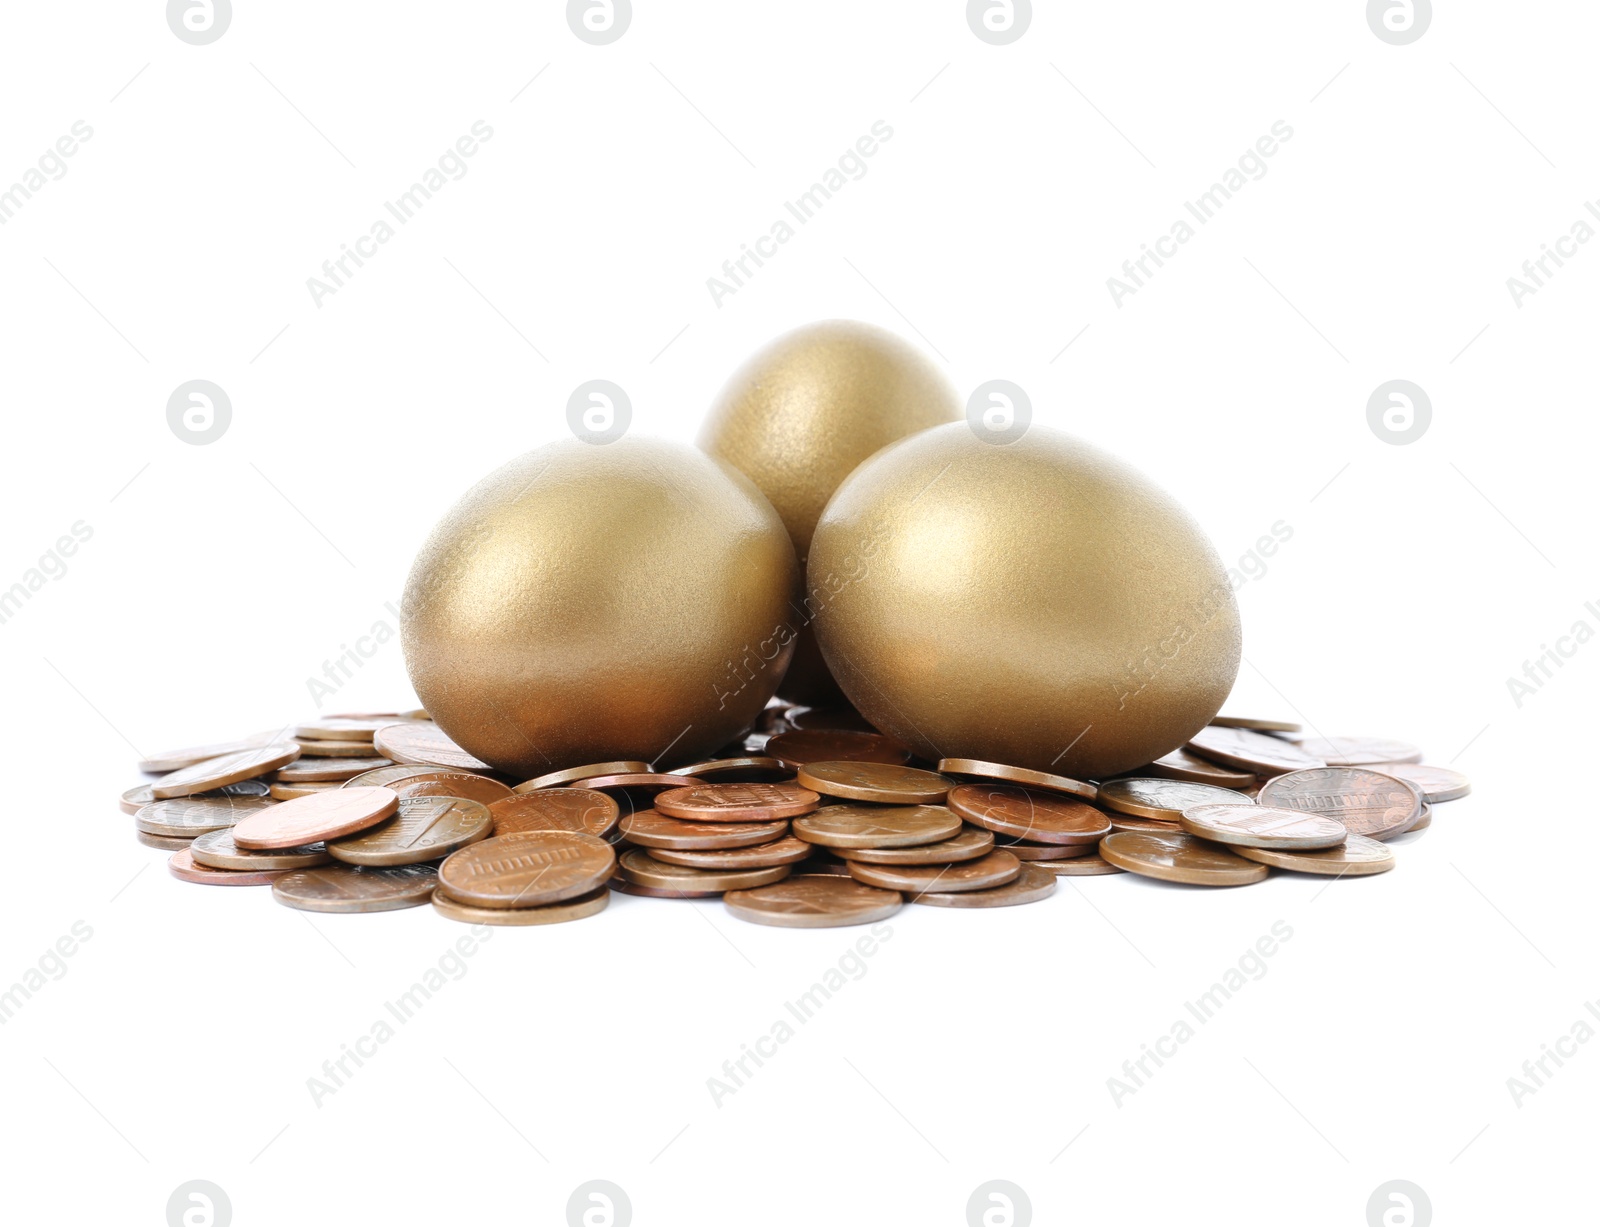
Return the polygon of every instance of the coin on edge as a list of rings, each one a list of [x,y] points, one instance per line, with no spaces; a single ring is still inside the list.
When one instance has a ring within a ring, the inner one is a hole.
[[[635,844],[651,848],[712,849],[741,847],[770,842],[788,835],[790,824],[786,819],[760,823],[700,823],[671,818],[651,809],[630,814],[620,822],[620,833]]]
[[[209,885],[232,886],[254,886],[272,884],[290,870],[262,871],[237,871],[211,868],[195,863],[191,847],[175,851],[167,863],[172,876],[187,882]]]
[[[491,802],[488,808],[494,824],[494,835],[500,835],[533,830],[567,830],[607,839],[617,830],[620,812],[616,801],[604,793],[586,789],[552,787],[533,792],[510,795]]]
[[[781,880],[790,874],[790,865],[738,870],[706,870],[666,863],[639,849],[626,851],[619,862],[620,872],[629,882],[658,890],[719,893],[762,886]]]
[[[1384,762],[1369,765],[1368,769],[1414,784],[1421,788],[1427,801],[1432,804],[1438,804],[1461,798],[1471,793],[1471,785],[1467,776],[1451,768],[1423,763]]]
[[[825,928],[874,923],[894,915],[903,905],[903,898],[898,892],[872,887],[846,876],[807,873],[792,876],[773,885],[727,892],[724,898],[728,911],[739,919],[769,926],[799,928]]]
[[[605,910],[609,902],[610,889],[603,885],[590,892],[561,902],[530,907],[506,908],[485,908],[460,903],[436,888],[432,894],[431,900],[435,910],[447,918],[465,923],[501,926],[525,926],[558,923],[586,918]]]
[[[384,725],[374,733],[373,743],[377,751],[396,763],[460,768],[475,771],[489,771],[490,766],[464,750],[432,722],[410,721]]]
[[[1103,782],[1100,791],[1100,802],[1104,807],[1126,814],[1176,823],[1185,809],[1192,806],[1208,804],[1250,804],[1252,799],[1237,790],[1160,778],[1125,778]]]
[[[937,804],[943,802],[951,787],[951,782],[935,772],[895,765],[866,762],[811,762],[798,769],[797,781],[803,787],[831,796],[852,800],[894,805]]]
[[[1092,844],[1112,831],[1110,820],[1098,809],[1075,797],[1012,785],[969,785],[953,787],[947,799],[947,807],[971,823],[1000,834],[1039,843],[1072,844]]]
[[[276,804],[269,809],[249,815],[233,826],[234,840],[240,847],[256,849],[295,847],[348,835],[379,823],[396,811],[399,799],[392,790],[380,787],[335,789]]]
[[[1246,729],[1232,729],[1209,725],[1194,735],[1186,747],[1191,752],[1224,764],[1265,775],[1324,766],[1323,760],[1287,741],[1269,734]]]
[[[1339,877],[1372,875],[1388,871],[1396,866],[1396,858],[1392,850],[1382,843],[1364,836],[1351,834],[1341,846],[1322,850],[1306,851],[1281,850],[1274,848],[1240,847],[1238,855],[1263,864],[1290,871]]]
[[[487,807],[478,802],[462,798],[425,796],[401,798],[395,815],[354,835],[327,842],[327,852],[341,862],[370,866],[396,866],[435,860],[489,836],[494,822]]]
[[[721,821],[736,822],[769,821],[808,813],[817,809],[821,799],[817,793],[796,784],[758,784],[702,784],[678,788],[662,793],[655,798],[655,810],[670,817],[699,821]]]
[[[1171,834],[1135,831],[1115,832],[1100,843],[1100,856],[1108,862],[1131,873],[1176,883],[1209,886],[1236,886],[1259,882],[1268,876],[1267,866],[1249,860],[1179,830]]]
[[[430,864],[375,868],[336,864],[281,874],[273,884],[273,896],[280,903],[299,910],[333,913],[365,913],[404,909],[427,904],[437,884],[437,868]]]
[[[956,908],[979,908],[1013,906],[1037,902],[1053,894],[1056,888],[1056,874],[1035,864],[1023,864],[1018,875],[1003,885],[982,890],[953,892],[933,891],[911,896],[911,903]]]
[[[966,827],[953,837],[932,843],[905,847],[839,848],[839,854],[843,859],[874,864],[889,865],[951,864],[981,857],[993,850],[996,842],[993,833],[976,827]]]
[[[520,793],[567,785],[578,780],[610,775],[648,773],[651,765],[641,761],[623,760],[589,764],[548,773],[516,785],[513,791]]]
[[[216,869],[235,870],[287,870],[309,868],[328,863],[332,860],[322,843],[277,850],[248,850],[239,848],[233,839],[231,829],[221,829],[197,837],[190,846],[195,864]]]
[[[1097,787],[1093,783],[1033,770],[976,760],[956,758],[946,758],[939,761],[938,770],[942,774],[989,779],[1041,788],[1048,791],[1059,792],[1092,802],[1097,798]]]
[[[561,830],[545,830],[498,836],[464,847],[448,856],[439,867],[439,888],[456,901],[480,907],[530,907],[559,902],[590,892],[605,883],[615,869],[616,859],[612,846],[593,836]]]
[[[1019,876],[1025,863],[1007,851],[995,850],[978,859],[944,865],[902,866],[850,862],[847,867],[852,878],[870,885],[914,895],[931,892],[948,893],[984,890],[1004,885]]]
[[[1419,817],[1423,801],[1420,787],[1366,768],[1326,767],[1287,773],[1267,781],[1258,797],[1259,804],[1326,816],[1338,820],[1351,833],[1382,840],[1412,827]]]
[[[271,743],[202,761],[164,776],[151,785],[153,794],[158,800],[188,796],[266,774],[296,760],[300,754],[299,747],[292,743]]]
[[[833,805],[797,819],[791,824],[794,835],[807,842],[837,848],[899,848],[933,844],[956,837],[962,830],[962,819],[946,807],[930,805],[874,807],[855,805]]]
[[[1318,850],[1339,846],[1349,834],[1340,821],[1317,814],[1248,803],[1244,804],[1202,804],[1184,810],[1179,826],[1193,835],[1232,847],[1237,846],[1277,848],[1291,850]]]

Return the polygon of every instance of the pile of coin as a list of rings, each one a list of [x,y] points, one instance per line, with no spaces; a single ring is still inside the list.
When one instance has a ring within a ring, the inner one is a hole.
[[[1293,722],[1220,717],[1181,749],[1125,776],[1093,782],[979,760],[949,758],[925,765],[854,713],[772,705],[757,731],[713,760],[659,770],[640,760],[586,764],[513,784],[461,748],[422,712],[349,714],[153,757],[139,765],[156,778],[122,794],[142,843],[169,851],[172,876],[203,885],[269,885],[280,904],[316,912],[370,912],[427,904],[449,919],[477,924],[532,925],[579,919],[603,911],[613,890],[651,898],[722,898],[731,915],[756,923],[798,928],[871,923],[909,902],[948,908],[993,908],[1036,902],[1054,892],[1058,878],[1130,873],[1188,885],[1235,886],[1259,882],[1275,869],[1340,877],[1383,873],[1396,863],[1384,840],[1428,826],[1434,805],[1465,795],[1471,786],[1458,771],[1423,763],[1415,747],[1382,738],[1306,738]]]

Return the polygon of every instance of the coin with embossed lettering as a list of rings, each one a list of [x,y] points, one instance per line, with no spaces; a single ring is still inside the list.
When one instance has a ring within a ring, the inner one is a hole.
[[[794,864],[807,858],[812,853],[812,845],[791,836],[763,844],[724,849],[698,850],[665,848],[659,847],[649,849],[649,855],[658,861],[702,869],[732,870]]]
[[[332,860],[324,846],[320,843],[294,848],[271,850],[249,850],[240,848],[233,840],[230,828],[199,835],[190,846],[196,865],[225,870],[282,870],[308,868],[328,863]]]
[[[1050,896],[1056,890],[1056,875],[1040,865],[1021,864],[1020,872],[1004,884],[986,889],[957,891],[941,890],[926,891],[911,896],[911,903],[954,908],[982,908],[1012,906],[1036,902]]]
[[[413,779],[443,778],[461,775],[468,775],[484,779],[490,778],[474,772],[465,772],[458,769],[445,769],[413,764],[393,764],[370,769],[346,782],[350,787],[377,786],[393,787],[396,783]]]
[[[870,885],[914,895],[930,892],[948,893],[988,889],[1003,885],[1022,873],[1023,862],[1006,850],[994,850],[980,858],[944,865],[887,865],[850,861],[847,868],[853,878]]]
[[[1294,850],[1317,850],[1338,846],[1349,834],[1341,822],[1321,815],[1251,803],[1231,804],[1200,804],[1184,810],[1178,824],[1191,834],[1229,846],[1267,847]]]
[[[461,797],[487,805],[512,795],[506,785],[490,778],[467,773],[440,773],[405,778],[388,785],[400,798],[428,796],[439,797],[444,796]]]
[[[1101,784],[1099,799],[1102,807],[1131,815],[1176,823],[1185,809],[1202,804],[1248,804],[1252,799],[1237,790],[1220,788],[1209,785],[1158,778],[1118,778]]]
[[[232,783],[265,775],[294,761],[300,756],[300,748],[292,743],[270,743],[207,759],[168,774],[151,784],[153,796],[159,800],[186,796],[221,788]]]
[[[534,830],[567,830],[609,839],[617,828],[620,812],[616,801],[604,793],[586,789],[552,787],[528,793],[513,794],[492,802],[488,809],[494,823],[494,835],[501,835]]]
[[[1292,772],[1267,781],[1258,797],[1259,804],[1307,813],[1318,814],[1338,820],[1350,833],[1364,835],[1380,841],[1411,828],[1419,817],[1423,802],[1420,787],[1366,768],[1326,767]]]
[[[363,913],[394,910],[418,906],[428,902],[438,883],[438,870],[432,863],[390,867],[370,867],[336,864],[284,873],[273,882],[273,896],[280,903],[295,909],[331,913]]]
[[[1010,837],[1040,843],[1073,844],[1092,844],[1112,831],[1111,822],[1100,810],[1072,796],[1013,785],[986,784],[966,784],[952,789],[947,800],[950,809],[973,824]]]
[[[483,907],[528,907],[557,902],[594,890],[610,877],[616,864],[615,852],[605,841],[590,835],[562,830],[544,830],[496,836],[453,852],[439,868],[439,886],[448,896],[460,902]]]
[[[904,847],[876,847],[870,848],[842,847],[837,852],[843,859],[883,865],[907,865],[950,864],[982,857],[994,849],[997,843],[993,833],[976,827],[964,827],[958,834],[950,838],[931,843]]]
[[[147,834],[170,837],[193,838],[204,833],[231,827],[248,815],[273,808],[278,803],[265,798],[191,798],[186,797],[153,802],[140,808],[135,815],[135,828]]]
[[[488,908],[462,904],[436,888],[431,898],[435,910],[444,917],[464,923],[500,926],[525,926],[561,923],[596,915],[607,907],[610,897],[610,889],[603,885],[594,890],[561,902],[531,907],[501,908]]]
[[[786,820],[755,823],[702,823],[671,818],[653,810],[643,810],[623,818],[620,825],[621,834],[634,844],[652,848],[695,849],[717,849],[741,847],[770,842],[788,835],[790,823]]]
[[[1265,879],[1269,872],[1266,866],[1246,859],[1228,850],[1179,830],[1171,833],[1133,831],[1115,832],[1101,841],[1099,853],[1106,861],[1129,872],[1174,883],[1220,887],[1250,884]]]
[[[655,809],[670,817],[703,822],[737,822],[768,821],[804,814],[817,809],[820,801],[818,794],[796,784],[698,784],[661,793],[655,799]]]
[[[814,762],[798,768],[797,782],[804,787],[831,796],[852,800],[895,805],[936,804],[942,802],[951,788],[951,782],[937,773],[908,767],[868,762]]]
[[[364,788],[339,788],[276,804],[269,808],[249,815],[233,826],[234,840],[240,847],[262,849],[293,847],[334,839],[375,825],[396,812],[399,799],[392,790],[380,787]]]
[[[790,864],[757,868],[727,869],[703,869],[671,864],[659,860],[641,848],[625,851],[619,862],[620,874],[630,882],[658,890],[697,892],[723,892],[750,888],[778,881],[790,874]]]
[[[1224,788],[1241,789],[1253,787],[1258,779],[1253,772],[1226,767],[1180,749],[1174,751],[1131,773],[1134,776],[1143,778],[1156,777],[1208,784]]]
[[[647,773],[651,770],[647,762],[631,760],[619,760],[583,765],[551,772],[516,785],[513,791],[520,793],[551,787],[567,786],[579,780],[611,775]]]
[[[898,892],[869,886],[850,877],[807,872],[771,885],[729,892],[724,897],[724,903],[731,914],[745,921],[777,927],[818,928],[868,924],[887,919],[903,907],[903,898]]]
[[[832,805],[793,821],[791,825],[795,836],[807,842],[837,848],[892,848],[934,844],[957,836],[962,830],[962,819],[946,807],[932,805],[896,806]]]
[[[398,764],[414,764],[482,771],[490,770],[489,766],[460,747],[435,724],[428,721],[410,721],[385,725],[374,733],[373,743],[377,751]]]
[[[1420,761],[1423,753],[1415,746],[1388,738],[1368,737],[1307,738],[1299,743],[1302,750],[1321,759],[1329,766],[1364,766],[1387,762],[1407,763]]]
[[[912,751],[880,733],[820,729],[782,733],[769,738],[765,753],[792,769],[811,763],[836,762],[846,761],[901,765],[910,761]]]
[[[1369,765],[1369,770],[1392,776],[1420,787],[1428,803],[1439,804],[1464,797],[1472,790],[1468,776],[1451,768],[1430,764],[1398,762],[1384,762]]]
[[[1092,783],[1049,773],[978,760],[955,758],[940,759],[938,769],[942,774],[981,779],[988,779],[1024,785],[1053,792],[1058,792],[1084,800],[1095,801],[1097,794],[1097,787]]]
[[[175,851],[168,863],[169,871],[174,877],[187,882],[209,885],[234,886],[252,886],[272,884],[289,871],[285,869],[275,870],[230,870],[214,868],[195,863],[191,846]]]
[[[329,841],[326,849],[335,859],[352,864],[375,866],[405,865],[438,859],[489,836],[493,823],[488,808],[477,801],[454,797],[421,796],[401,798],[393,816],[354,835]]]
[[[1190,752],[1223,764],[1264,775],[1323,766],[1322,759],[1290,742],[1267,733],[1209,725],[1195,734],[1186,747]]]

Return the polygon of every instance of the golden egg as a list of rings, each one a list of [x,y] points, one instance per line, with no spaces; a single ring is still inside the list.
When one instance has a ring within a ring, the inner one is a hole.
[[[1179,505],[1130,466],[1076,439],[1035,426],[1015,443],[992,445],[962,423],[936,428],[887,448],[855,470],[829,502],[812,540],[806,581],[822,652],[847,696],[875,725],[928,758],[972,758],[1095,779],[1143,765],[1183,744],[1215,715],[1232,687],[1242,654],[1239,615],[1226,568],[1200,529]]]
[[[601,446],[573,440],[540,448],[506,464],[468,492],[435,529],[413,564],[402,607],[402,643],[414,690],[443,731],[471,753],[512,776],[525,777],[608,759],[683,762],[707,756],[747,730],[772,695],[793,651],[787,622],[801,575],[790,540],[770,502],[741,473],[695,448],[658,440],[624,438]]]
[[[942,373],[915,348],[886,331],[854,321],[823,321],[787,333],[756,353],[728,382],[710,412],[697,439],[700,447],[743,471],[769,497],[789,533],[803,568],[818,518],[839,484],[869,455],[909,434],[962,417],[962,406]],[[792,701],[815,704],[838,700],[838,691],[817,649],[807,611],[797,608],[794,618],[802,629],[793,662],[779,692]]]

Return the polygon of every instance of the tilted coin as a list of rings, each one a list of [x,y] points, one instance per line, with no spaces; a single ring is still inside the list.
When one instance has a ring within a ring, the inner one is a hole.
[[[234,840],[240,847],[260,849],[294,847],[338,838],[377,824],[396,811],[399,799],[392,790],[380,787],[335,789],[279,803],[268,809],[247,816],[233,827]]]
[[[950,864],[982,857],[994,849],[996,841],[993,833],[976,827],[965,827],[956,836],[931,843],[905,847],[841,848],[838,853],[844,859],[875,864],[898,865]]]
[[[821,802],[818,794],[796,784],[756,784],[702,784],[679,788],[659,794],[655,799],[655,809],[667,816],[698,821],[725,821],[734,822],[767,821],[804,814],[816,809]]]
[[[784,865],[752,869],[708,870],[670,864],[659,860],[643,850],[634,849],[625,852],[619,862],[620,873],[630,882],[658,890],[684,892],[722,892],[752,888],[781,880],[790,874],[790,865]]]
[[[1412,783],[1421,788],[1427,801],[1433,805],[1465,797],[1472,790],[1468,776],[1451,768],[1430,764],[1398,762],[1384,762],[1370,765],[1368,769]]]
[[[428,796],[450,796],[466,798],[487,805],[512,795],[506,785],[490,778],[467,773],[435,772],[429,775],[408,777],[388,785],[400,798]]]
[[[192,855],[192,848],[187,847],[174,852],[168,862],[169,872],[175,877],[183,881],[199,884],[229,886],[252,886],[272,884],[289,870],[263,871],[237,871],[213,868],[196,863]]]
[[[1401,834],[1408,834],[1425,829],[1432,824],[1433,814],[1433,807],[1431,803],[1424,800],[1418,818]]]
[[[220,788],[226,785],[267,774],[296,760],[300,754],[299,746],[289,743],[271,743],[204,760],[164,776],[151,785],[153,794],[158,800],[180,797]]]
[[[738,777],[740,782],[767,781],[791,776],[792,772],[776,759],[763,755],[743,755],[705,761],[674,769],[670,774],[690,778],[727,781],[726,777]]]
[[[1210,721],[1211,726],[1244,729],[1265,732],[1294,733],[1300,732],[1302,728],[1300,723],[1288,721],[1234,716],[1219,714]]]
[[[1094,801],[1097,795],[1097,787],[1092,783],[1054,774],[978,760],[955,758],[944,758],[938,764],[938,769],[943,774],[1003,781],[1066,794],[1083,800]]]
[[[400,721],[397,716],[378,716],[374,717],[329,717],[300,724],[294,730],[295,740],[308,739],[334,741],[372,742],[377,729]]]
[[[518,784],[513,791],[521,793],[545,788],[569,785],[578,780],[610,775],[645,773],[650,772],[650,764],[640,761],[624,760],[589,764],[551,772]]]
[[[848,761],[900,765],[907,763],[911,757],[910,750],[882,734],[844,730],[812,730],[782,733],[770,738],[766,745],[766,753],[792,769],[811,763]]]
[[[489,766],[460,747],[435,724],[422,720],[384,725],[374,733],[373,743],[377,751],[398,764],[414,764],[458,768],[476,771],[488,771]]]
[[[313,758],[356,758],[375,759],[383,757],[375,745],[369,742],[333,741],[323,741],[296,737],[295,742],[300,747],[303,756]]]
[[[1287,741],[1269,734],[1246,729],[1233,729],[1210,725],[1195,734],[1186,747],[1189,751],[1229,766],[1237,767],[1264,775],[1323,766],[1323,760]]]
[[[146,783],[131,788],[123,792],[120,799],[120,807],[125,814],[136,814],[139,808],[156,800],[151,785]]]
[[[1035,863],[1038,867],[1049,871],[1056,876],[1100,876],[1126,872],[1119,867],[1110,863],[1097,854],[1085,857]]]
[[[273,896],[277,902],[296,909],[329,913],[366,913],[410,908],[427,903],[439,882],[437,868],[431,864],[378,868],[336,864],[284,873],[273,882]]]
[[[149,773],[168,773],[178,771],[205,761],[264,746],[289,742],[289,738],[280,730],[261,732],[236,740],[164,752],[145,759],[138,764],[138,770]]]
[[[1100,856],[1110,863],[1129,872],[1174,883],[1222,887],[1250,884],[1268,877],[1268,868],[1180,830],[1172,833],[1130,831],[1113,833],[1100,843]]]
[[[1110,811],[1107,816],[1114,831],[1132,831],[1173,832],[1181,830],[1177,822],[1146,818]]]
[[[1184,810],[1179,825],[1191,834],[1229,846],[1265,847],[1293,850],[1317,850],[1338,846],[1349,834],[1341,822],[1315,814],[1247,803],[1243,804],[1201,804]]]
[[[646,847],[684,849],[716,849],[740,847],[779,840],[789,832],[789,822],[785,820],[757,823],[700,823],[671,818],[654,810],[644,810],[622,818],[620,832],[632,842]]]
[[[622,790],[639,790],[641,796],[660,791],[684,788],[689,777],[665,773],[649,772],[623,773],[587,777],[572,781],[570,787],[593,790],[617,789]]]
[[[401,798],[395,815],[357,834],[326,843],[328,852],[337,860],[357,865],[386,866],[413,864],[440,858],[489,836],[494,822],[486,805],[463,798],[426,796]]]
[[[852,861],[847,866],[852,877],[869,885],[915,895],[930,892],[946,893],[984,890],[1003,885],[1017,877],[1023,871],[1023,862],[1007,851],[995,850],[980,858],[944,865],[883,865]]]
[[[835,927],[874,923],[894,915],[903,905],[903,898],[898,892],[872,887],[848,877],[807,873],[794,875],[773,885],[728,892],[723,899],[731,914],[745,921],[777,927],[806,928]]]
[[[1056,874],[1038,864],[1022,864],[1019,873],[1007,883],[989,889],[956,892],[935,890],[911,896],[911,902],[926,905],[956,908],[982,908],[1012,906],[1037,902],[1052,895],[1056,888]]]
[[[332,860],[322,843],[278,850],[250,850],[239,848],[233,839],[231,829],[222,829],[198,836],[190,846],[195,864],[216,869],[234,870],[286,870],[308,868],[328,863]]]
[[[387,766],[375,767],[347,781],[348,786],[391,786],[402,781],[418,779],[452,778],[465,775],[488,780],[488,775],[454,769],[411,764],[392,764]]]
[[[1180,749],[1171,752],[1132,773],[1139,777],[1159,777],[1213,785],[1226,788],[1241,789],[1255,786],[1256,778],[1253,772],[1226,767]]]
[[[1341,846],[1322,850],[1308,851],[1281,850],[1274,848],[1241,847],[1237,849],[1239,855],[1266,865],[1297,872],[1333,876],[1363,876],[1385,872],[1395,867],[1396,859],[1392,850],[1382,843],[1364,836],[1351,834]]]
[[[154,835],[141,831],[136,831],[136,838],[141,844],[153,848],[166,851],[175,851],[190,847],[195,840],[188,837],[173,837]]]
[[[1100,803],[1105,808],[1127,814],[1176,823],[1185,809],[1195,805],[1250,803],[1250,798],[1239,791],[1202,784],[1157,778],[1120,778],[1104,782],[1100,789]]]
[[[801,767],[797,773],[797,781],[802,786],[827,795],[853,800],[896,805],[919,804],[935,804],[943,801],[952,786],[949,781],[937,773],[907,767],[867,762],[814,762]]]
[[[552,787],[534,792],[510,795],[491,802],[488,808],[493,821],[495,836],[531,830],[568,830],[608,839],[617,828],[620,814],[616,801],[604,793],[586,789]]]
[[[946,807],[929,805],[872,807],[857,805],[834,805],[797,819],[791,824],[794,835],[806,842],[839,848],[899,848],[932,844],[953,838],[962,831],[962,819]]]
[[[622,876],[620,871],[607,882],[608,888],[615,892],[642,897],[668,899],[720,898],[725,893],[719,889],[661,889],[633,882]]]
[[[649,849],[649,855],[658,861],[702,869],[733,870],[795,864],[811,855],[812,845],[791,836],[764,844],[724,849],[700,850],[675,849],[658,847]]]
[[[190,800],[210,800],[222,798],[267,798],[270,794],[270,784],[265,778],[252,778],[226,785],[219,789],[190,795]],[[154,802],[156,798],[151,784],[145,783],[126,790],[122,795],[120,804],[124,813],[135,814],[141,806]]]
[[[1420,815],[1422,800],[1421,790],[1400,780],[1365,768],[1327,767],[1288,773],[1267,781],[1257,798],[1260,804],[1336,818],[1349,832],[1382,840],[1410,828]]]
[[[560,923],[586,918],[605,910],[610,900],[610,889],[603,885],[594,890],[561,902],[531,907],[505,908],[485,908],[460,903],[436,888],[431,897],[435,911],[446,918],[464,923],[501,926],[524,926]]]
[[[448,896],[460,902],[483,907],[529,907],[558,902],[596,889],[610,877],[617,862],[612,847],[604,841],[589,835],[565,831],[532,831],[494,837],[462,848],[446,858],[439,870],[439,886]]]
[[[793,729],[805,731],[826,730],[842,730],[866,732],[879,732],[875,727],[853,708],[805,708],[791,707],[786,714],[786,720]]]
[[[1423,753],[1416,747],[1393,739],[1372,737],[1334,737],[1308,739],[1299,743],[1303,750],[1323,760],[1328,766],[1363,766],[1386,762],[1419,762]]]
[[[355,757],[304,757],[279,769],[276,777],[277,781],[287,783],[344,781],[375,769],[374,759]],[[385,760],[382,765],[391,765]]]
[[[341,787],[342,781],[287,783],[274,780],[269,787],[269,796],[278,801],[290,800]]]
[[[1012,785],[990,785],[968,784],[952,789],[946,802],[950,809],[968,821],[986,829],[1015,838],[1041,843],[1092,844],[1111,832],[1110,820],[1096,808],[1074,797]]]
[[[1088,843],[1073,845],[1055,845],[1016,840],[1012,840],[1007,837],[998,837],[994,847],[1010,852],[1021,860],[1032,862],[1042,862],[1077,858],[1096,854],[1098,843]]]
[[[141,808],[135,815],[136,829],[150,835],[193,838],[206,832],[229,828],[248,815],[275,807],[277,803],[267,799],[217,797],[213,798],[180,798],[153,802]]]

